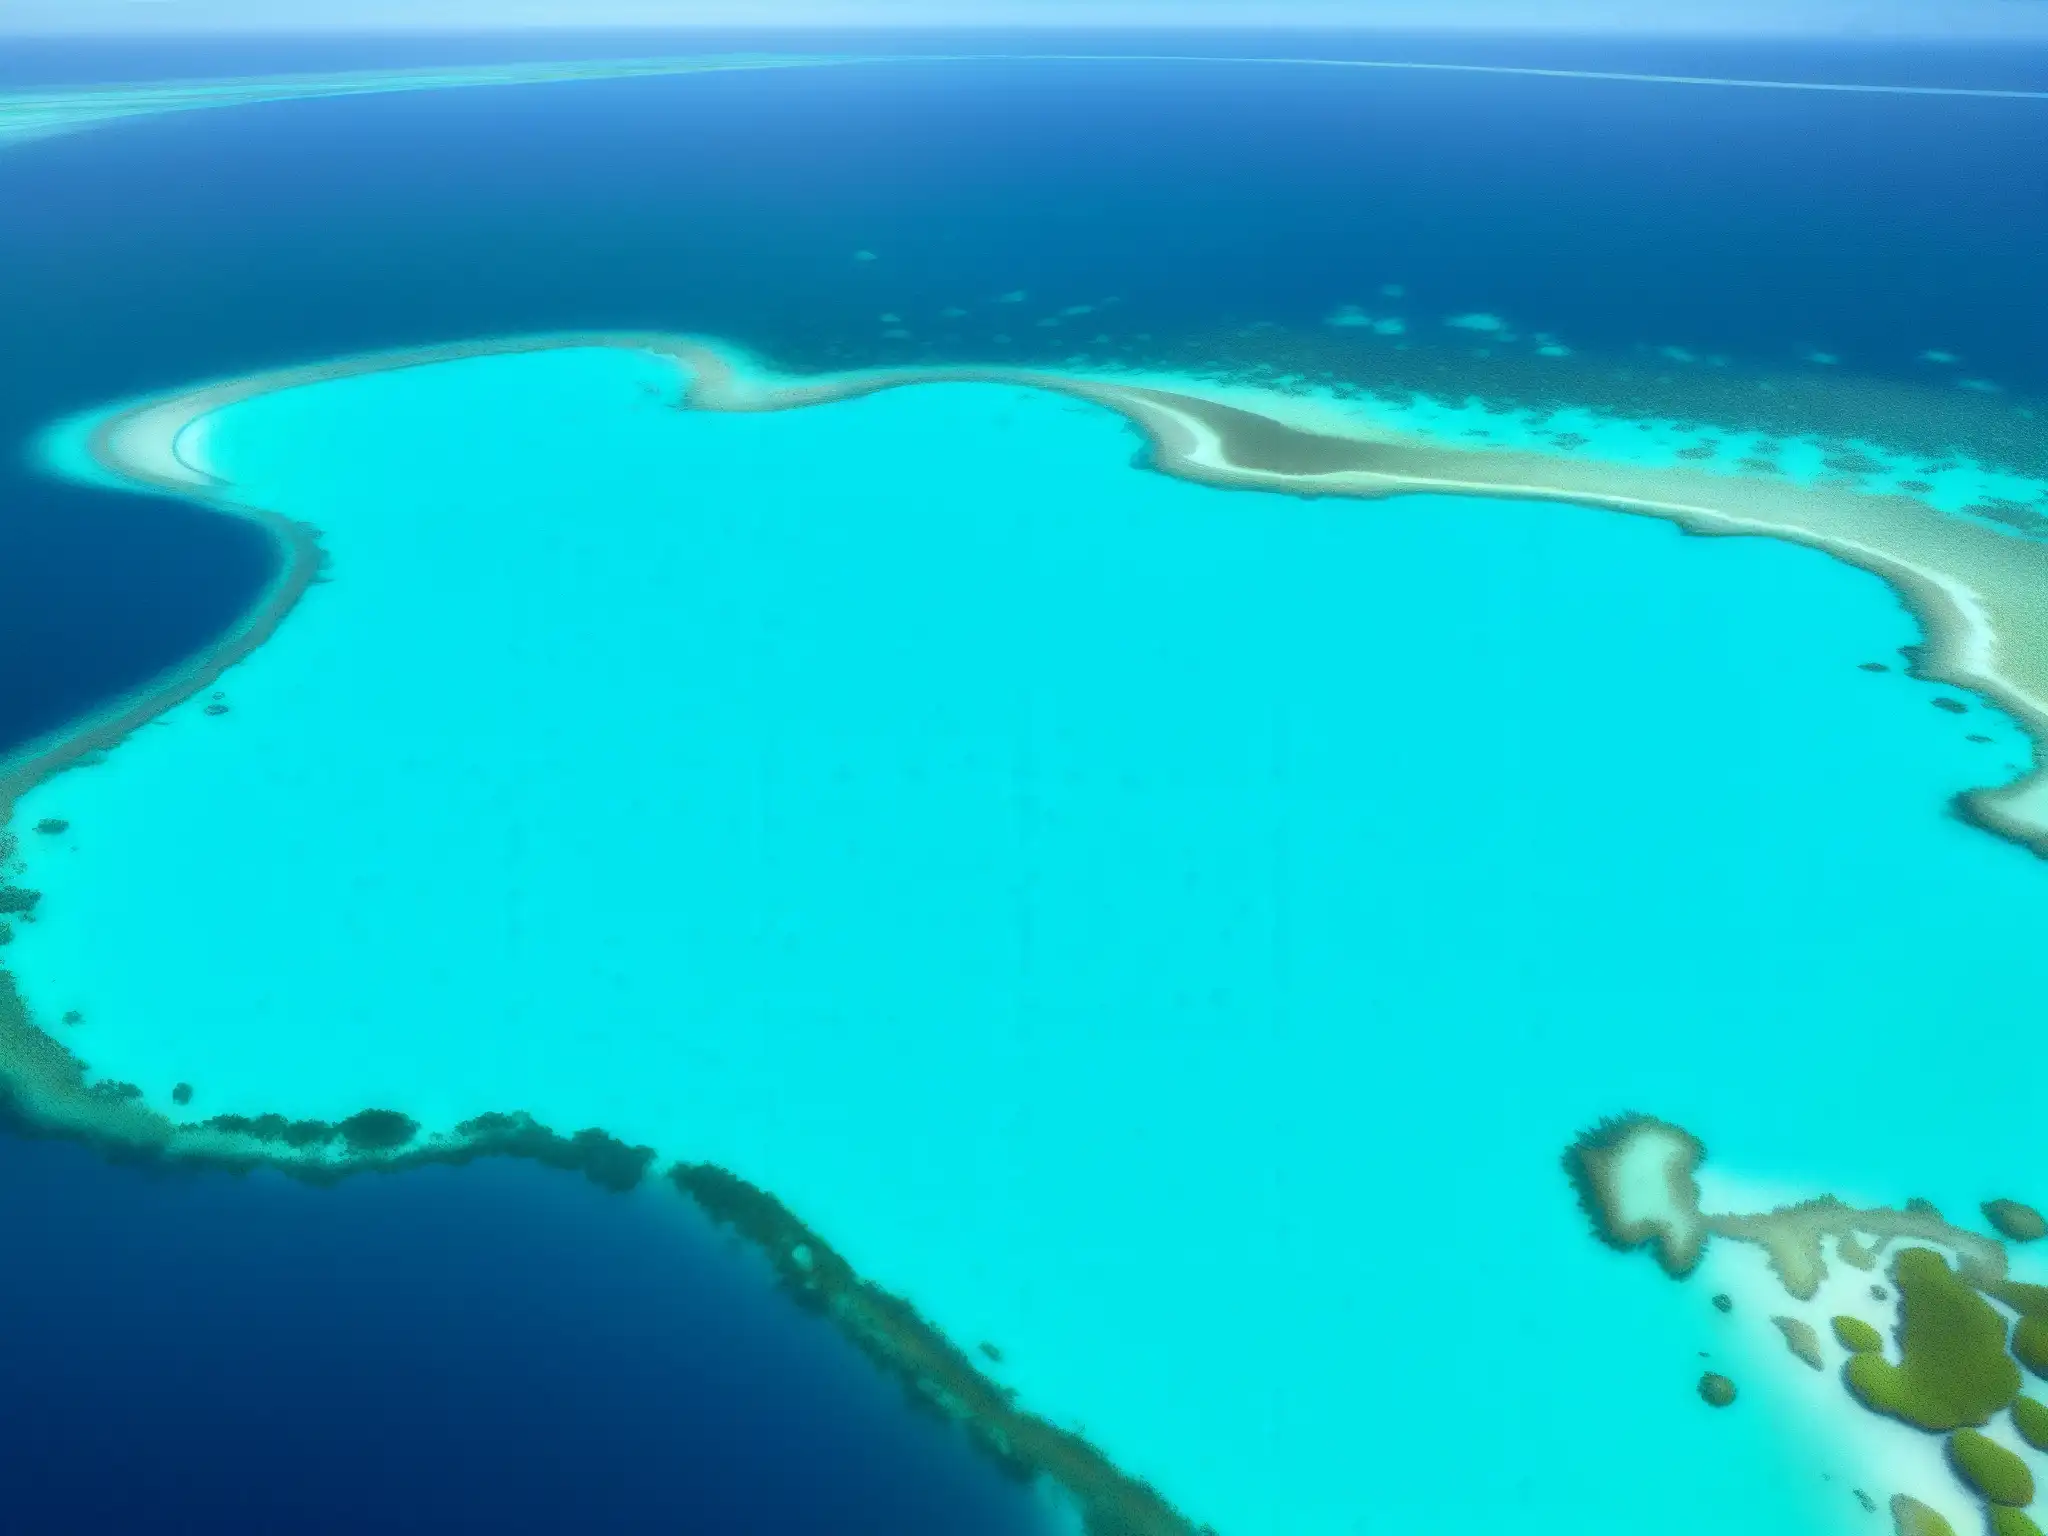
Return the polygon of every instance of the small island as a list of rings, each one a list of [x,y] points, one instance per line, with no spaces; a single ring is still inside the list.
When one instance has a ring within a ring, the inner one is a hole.
[[[1947,1490],[1922,1486],[1895,1491],[1889,1504],[1896,1536],[1954,1536],[1956,1525],[1940,1508],[1965,1499],[1994,1536],[2032,1536],[2035,1477],[2024,1459],[1986,1430],[2008,1429],[2029,1448],[2048,1443],[2048,1410],[2022,1391],[2029,1377],[2048,1379],[2048,1288],[2012,1280],[2001,1243],[1950,1223],[1928,1201],[1912,1200],[1897,1208],[1855,1208],[1829,1195],[1756,1213],[1704,1211],[1695,1173],[1707,1154],[1701,1140],[1682,1128],[1644,1114],[1606,1120],[1578,1137],[1566,1151],[1564,1164],[1597,1239],[1623,1252],[1650,1247],[1665,1273],[1681,1281],[1693,1273],[1714,1240],[1760,1248],[1771,1280],[1791,1303],[1821,1298],[1836,1262],[1862,1272],[1882,1269],[1891,1285],[1870,1285],[1862,1294],[1888,1308],[1887,1326],[1847,1311],[1829,1317],[1844,1404],[1938,1439],[1953,1482]],[[1785,1313],[1770,1318],[1789,1354],[1811,1369],[1826,1370],[1831,1362],[1813,1319]],[[1985,1218],[2006,1238],[2032,1231],[2032,1210],[2002,1201],[1985,1204]],[[1700,1396],[1717,1407],[1734,1401],[1733,1384],[1711,1371],[1699,1380]]]

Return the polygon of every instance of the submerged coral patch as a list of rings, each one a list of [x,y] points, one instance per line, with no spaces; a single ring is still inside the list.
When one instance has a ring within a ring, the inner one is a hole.
[[[1775,1316],[1771,1321],[1779,1330],[1790,1353],[1814,1370],[1824,1370],[1825,1363],[1819,1334],[1810,1323],[1803,1319],[1787,1316]]]
[[[1739,1394],[1736,1385],[1728,1376],[1714,1372],[1707,1372],[1702,1375],[1697,1384],[1697,1391],[1704,1402],[1715,1408],[1724,1408],[1733,1404]]]
[[[2048,1236],[2048,1220],[2034,1207],[2008,1199],[2001,1198],[1985,1202],[1982,1209],[1987,1221],[2002,1237],[2014,1242],[2032,1242]]]

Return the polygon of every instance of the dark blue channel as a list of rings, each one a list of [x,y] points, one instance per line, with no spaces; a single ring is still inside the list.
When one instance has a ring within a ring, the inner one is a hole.
[[[274,1175],[178,1174],[107,1165],[82,1146],[0,1137],[0,1354],[0,1526],[21,1534],[266,1531],[311,1536],[388,1532],[830,1533],[834,1536],[1028,1536],[1047,1527],[1036,1496],[969,1451],[958,1428],[917,1411],[823,1321],[784,1302],[757,1257],[739,1251],[671,1191],[651,1184],[630,1197],[601,1191],[575,1175],[502,1159],[308,1188]]]

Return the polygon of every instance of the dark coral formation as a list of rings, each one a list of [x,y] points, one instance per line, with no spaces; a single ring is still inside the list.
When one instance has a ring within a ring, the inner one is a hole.
[[[1720,1373],[1706,1372],[1698,1379],[1697,1390],[1703,1401],[1713,1408],[1724,1408],[1733,1404],[1738,1394],[1735,1383],[1728,1377]]]
[[[342,1138],[339,1125],[318,1119],[289,1120],[281,1114],[267,1113],[256,1117],[222,1113],[202,1123],[205,1129],[260,1142],[276,1144],[298,1150],[327,1146]]]
[[[40,834],[50,836],[60,835],[69,830],[70,824],[67,820],[51,817],[40,819],[35,825],[34,830]]]
[[[652,1147],[630,1145],[596,1128],[585,1129],[565,1138],[524,1113],[490,1113],[458,1124],[456,1133],[463,1138],[461,1160],[480,1155],[515,1156],[567,1171],[578,1172],[598,1187],[624,1193],[638,1186],[655,1157]],[[441,1160],[456,1160],[452,1154]]]
[[[393,1110],[368,1109],[335,1123],[314,1119],[291,1120],[274,1113],[253,1117],[225,1113],[202,1122],[205,1129],[302,1151],[341,1143],[352,1154],[389,1152],[415,1139],[420,1125],[410,1117]],[[189,1086],[184,1086],[187,1100],[190,1096]]]
[[[22,887],[0,884],[0,914],[31,914],[41,899],[41,892]]]
[[[391,1151],[413,1140],[421,1129],[417,1121],[396,1111],[369,1109],[350,1116],[337,1124],[336,1130],[351,1152],[358,1153]]]
[[[437,1164],[464,1164],[486,1156],[513,1156],[581,1174],[602,1188],[622,1192],[638,1187],[653,1159],[653,1148],[629,1145],[601,1130],[586,1129],[566,1138],[524,1113],[490,1113],[458,1124],[454,1137],[404,1151],[419,1136],[420,1126],[411,1117],[389,1109],[367,1109],[336,1123],[316,1119],[290,1120],[276,1113],[252,1117],[224,1113],[202,1122],[201,1128],[305,1153],[338,1147],[357,1163],[391,1169]],[[287,1173],[322,1181],[348,1171],[349,1164],[295,1162],[284,1164]],[[235,1163],[235,1158],[202,1158],[198,1160]]]
[[[1122,1472],[1080,1436],[1015,1408],[1010,1393],[981,1373],[969,1356],[923,1319],[909,1303],[858,1277],[848,1263],[773,1196],[715,1164],[679,1164],[669,1171],[672,1182],[715,1222],[736,1232],[766,1254],[785,1290],[803,1306],[826,1315],[871,1359],[900,1382],[911,1400],[935,1409],[964,1425],[979,1446],[1020,1479],[1046,1475],[1076,1499],[1088,1536],[1197,1536],[1195,1529],[1150,1486]]]
[[[2002,1237],[2015,1242],[2032,1242],[2048,1236],[2048,1220],[2034,1207],[2008,1199],[2000,1198],[1985,1202],[1981,1208],[1986,1220]]]
[[[173,1087],[171,1095],[173,1103],[182,1106],[190,1103],[193,1096],[193,1088],[189,1083],[181,1082]]]
[[[1976,503],[1965,510],[2026,534],[2037,536],[2048,534],[2048,517],[2027,503],[2000,498],[1993,498]]]

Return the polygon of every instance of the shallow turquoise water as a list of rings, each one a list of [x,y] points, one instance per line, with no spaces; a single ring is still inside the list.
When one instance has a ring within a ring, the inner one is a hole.
[[[1811,552],[1564,507],[1412,496],[1379,505],[1215,491],[1132,470],[1135,435],[1108,412],[1009,387],[932,385],[776,416],[678,413],[674,379],[654,360],[592,351],[476,361],[323,385],[231,408],[210,429],[209,455],[242,496],[325,529],[333,576],[225,686],[227,715],[187,707],[21,806],[74,827],[27,849],[44,916],[9,953],[38,1012],[86,1015],[69,1044],[161,1105],[187,1079],[198,1111],[338,1116],[374,1102],[441,1126],[489,1108],[607,1129],[753,1178],[960,1341],[995,1340],[1024,1403],[1086,1432],[1197,1519],[1233,1533],[1475,1528],[1780,1532],[1862,1528],[1845,1469],[1752,1350],[1757,1323],[1592,1242],[1557,1166],[1563,1144],[1600,1115],[1641,1108],[1697,1130],[1724,1168],[1775,1189],[1970,1208],[2031,1167],[2026,1076],[1942,1047],[1958,1024],[2008,1020],[2048,975],[2037,931],[2048,867],[1947,817],[1945,798],[2021,758],[2009,724],[1930,709],[1934,688],[1856,667],[1918,637],[1884,586]],[[1739,1368],[1753,1411],[1714,1416],[1691,1392],[1703,1350]]]

